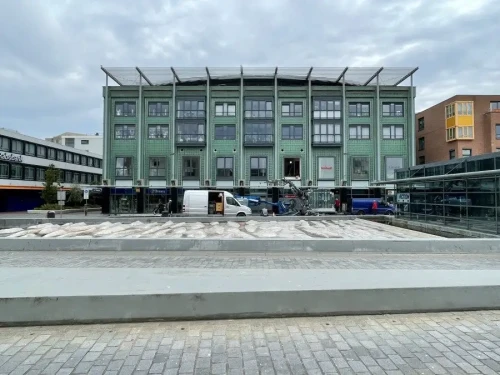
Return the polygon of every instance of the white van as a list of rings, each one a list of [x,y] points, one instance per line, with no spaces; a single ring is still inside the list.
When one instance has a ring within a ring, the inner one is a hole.
[[[232,194],[226,191],[210,190],[188,190],[184,192],[183,205],[183,213],[189,216],[199,216],[216,215],[218,214],[226,216],[247,216],[253,214],[250,208],[239,203]]]

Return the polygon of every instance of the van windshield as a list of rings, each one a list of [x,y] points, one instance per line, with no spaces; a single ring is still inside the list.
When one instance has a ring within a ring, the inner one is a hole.
[[[226,202],[228,205],[239,206],[240,206],[239,202],[237,201],[232,197],[226,196]]]

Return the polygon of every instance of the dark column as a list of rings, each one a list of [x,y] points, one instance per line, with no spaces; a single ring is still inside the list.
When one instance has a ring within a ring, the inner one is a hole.
[[[275,203],[279,202],[279,187],[272,187],[272,202]],[[273,206],[273,212],[278,215],[279,211],[277,206]]]
[[[103,186],[101,195],[102,193],[101,212],[103,214],[110,214],[110,201],[111,203],[110,188],[108,187],[104,187]]]
[[[146,189],[143,187],[139,187],[141,188],[136,188],[137,204],[137,213],[141,214],[144,213],[145,201],[145,197]]]

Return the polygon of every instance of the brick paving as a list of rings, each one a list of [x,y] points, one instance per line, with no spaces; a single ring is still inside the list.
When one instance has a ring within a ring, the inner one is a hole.
[[[121,251],[63,252],[30,252],[0,252],[0,267],[43,267],[86,268],[90,267],[105,268],[186,268],[259,269],[434,269],[456,270],[500,269],[500,254],[410,254],[312,253],[261,254],[197,252],[125,252]]]
[[[0,328],[0,374],[244,374],[454,374],[500,374],[500,311],[429,314],[275,319],[220,321],[170,322],[8,328]]]

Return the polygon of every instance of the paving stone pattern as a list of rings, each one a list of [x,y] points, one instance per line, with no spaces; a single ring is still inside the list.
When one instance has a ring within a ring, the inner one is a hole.
[[[20,252],[0,252],[0,267],[24,267],[99,268],[178,268],[241,269],[432,269],[456,270],[461,269],[467,270],[482,269],[500,269],[500,254],[402,254],[318,253],[310,254],[302,253],[268,254],[250,253],[178,252],[141,252],[101,251],[83,252],[79,251],[63,252]]]
[[[500,311],[479,312],[342,317],[183,322],[157,322],[153,323],[6,328],[0,329],[0,374],[249,374],[454,374],[500,374]]]

